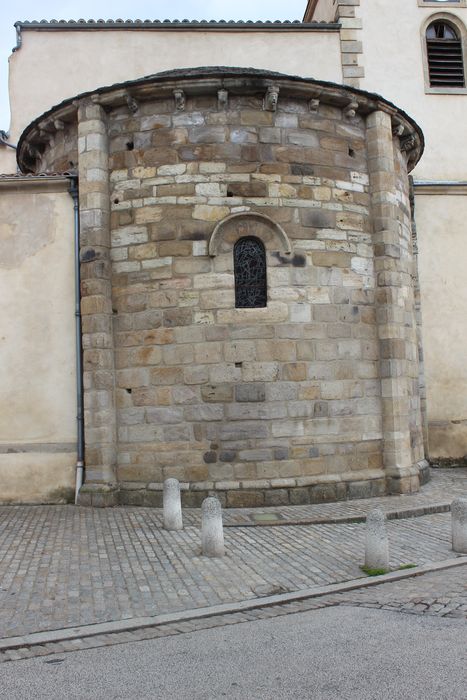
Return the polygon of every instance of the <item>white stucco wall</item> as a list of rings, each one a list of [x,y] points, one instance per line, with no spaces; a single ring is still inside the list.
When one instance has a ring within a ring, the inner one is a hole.
[[[363,42],[363,57],[359,60],[365,71],[365,77],[360,81],[363,89],[380,93],[406,111],[418,122],[424,132],[426,143],[425,155],[413,173],[415,178],[431,180],[442,179],[467,179],[464,159],[458,154],[464,152],[467,139],[467,121],[465,117],[467,105],[467,95],[449,94],[426,94],[425,89],[423,46],[421,31],[429,17],[442,13],[456,16],[463,24],[467,22],[467,7],[456,8],[439,2],[437,7],[420,7],[417,0],[361,0],[361,6],[356,8],[357,14],[363,21],[363,29],[359,33]]]
[[[467,195],[453,196],[426,194],[416,196],[416,213],[419,247],[419,269],[421,292],[423,326],[422,326],[427,393],[430,457],[461,457],[467,454],[467,364],[466,360],[467,332],[466,312],[467,306],[467,288],[465,271],[467,262],[467,238],[465,234],[465,222],[467,218]]]
[[[23,129],[35,118],[64,99],[100,87],[138,78],[165,70],[204,66],[238,66],[260,68],[339,82],[342,78],[338,32],[320,31],[224,31],[198,31],[104,30],[48,31],[23,30],[22,47],[10,57],[11,141],[16,143]],[[11,172],[15,162],[12,155],[3,148],[0,152],[0,172]]]
[[[0,398],[0,502],[18,501],[37,502],[63,498],[64,490],[73,486],[74,445],[76,441],[76,420],[74,317],[73,212],[71,196],[64,189],[66,184],[49,187],[19,180],[17,185],[0,186],[0,316],[2,320],[0,336],[0,364],[2,376]]]
[[[419,268],[421,292],[430,458],[467,456],[467,365],[465,361],[465,349],[467,342],[467,286],[465,272],[467,265],[467,240],[465,236],[465,222],[467,218],[467,190],[452,196],[447,187],[416,195],[416,217],[419,251]],[[362,21],[363,29],[358,33],[364,49],[359,63],[364,66],[365,76],[361,81],[361,88],[380,93],[407,111],[422,126],[426,143],[424,156],[412,174],[418,181],[467,181],[465,158],[467,139],[467,94],[433,94],[426,91],[424,47],[424,34],[431,17],[453,17],[464,26],[467,22],[467,8],[464,3],[457,7],[441,2],[436,5],[419,6],[418,0],[361,0],[356,14]]]

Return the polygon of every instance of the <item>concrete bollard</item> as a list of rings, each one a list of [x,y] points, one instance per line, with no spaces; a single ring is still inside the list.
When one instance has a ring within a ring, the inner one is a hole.
[[[467,498],[457,498],[452,501],[451,508],[452,536],[452,550],[459,553],[467,554]]]
[[[180,485],[177,479],[173,478],[169,478],[164,481],[163,490],[163,512],[164,528],[168,530],[179,530],[183,529],[183,525],[181,505],[180,489]]]
[[[388,539],[386,525],[386,516],[382,510],[377,508],[371,511],[368,515],[366,521],[366,537],[365,560],[365,567],[369,569],[389,569],[389,552]]]
[[[202,551],[203,555],[211,557],[221,557],[225,554],[221,505],[218,499],[214,497],[207,497],[202,504],[202,525],[201,529]]]

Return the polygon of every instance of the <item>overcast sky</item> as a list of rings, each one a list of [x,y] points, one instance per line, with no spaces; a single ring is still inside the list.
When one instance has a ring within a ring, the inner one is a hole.
[[[0,129],[9,130],[8,77],[8,58],[16,41],[14,26],[15,21],[50,19],[151,19],[198,19],[268,20],[302,19],[307,2],[303,0],[236,0],[231,3],[224,0],[156,0],[151,2],[142,0],[104,2],[100,0],[70,0],[60,2],[56,0],[14,0],[13,2],[3,1],[1,12],[0,37]]]

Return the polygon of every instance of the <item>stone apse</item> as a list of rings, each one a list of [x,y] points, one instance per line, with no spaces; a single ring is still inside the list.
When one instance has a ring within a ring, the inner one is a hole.
[[[423,135],[410,117],[379,96],[343,86],[256,70],[209,68],[165,73],[79,95],[44,114],[25,130],[18,146],[18,161],[23,172],[76,171],[79,179],[82,339],[84,367],[86,478],[79,497],[82,504],[160,504],[164,478],[180,479],[184,503],[196,506],[212,492],[227,506],[294,504],[415,491],[426,476],[420,404],[417,329],[414,305],[416,270],[413,256],[408,174],[423,152]]]

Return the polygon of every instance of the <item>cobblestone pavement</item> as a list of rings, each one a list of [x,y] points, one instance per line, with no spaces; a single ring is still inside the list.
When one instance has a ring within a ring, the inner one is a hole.
[[[364,525],[360,523],[251,528],[236,527],[225,530],[227,556],[220,560],[200,556],[200,534],[197,528],[188,526],[181,532],[169,532],[158,527],[158,517],[154,510],[146,508],[88,509],[71,506],[13,507],[0,508],[0,638],[44,630],[172,612],[230,602],[357,578],[362,575],[359,565],[362,561],[364,548]],[[408,520],[389,521],[392,566],[409,563],[420,564],[448,559],[453,556],[450,546],[450,514],[442,513]]]
[[[328,520],[351,519],[365,517],[372,508],[379,507],[388,513],[392,512],[431,507],[435,504],[448,504],[456,497],[462,496],[467,497],[467,468],[456,468],[452,469],[431,469],[431,481],[422,487],[420,493],[397,496],[390,496],[368,499],[357,499],[349,501],[298,506],[289,506],[263,507],[256,509],[230,509],[224,510],[224,526],[245,526],[271,524],[271,520],[265,518],[271,518],[279,524],[286,522],[301,523],[322,522]],[[200,514],[199,509],[184,509],[184,518],[187,523],[198,526],[200,522]]]
[[[338,604],[347,604],[365,607],[379,608],[406,613],[434,615],[443,617],[467,619],[467,566],[460,566],[450,570],[434,572],[392,583],[386,583],[334,596],[329,599],[334,601]]]
[[[0,652],[0,662],[11,661],[96,648],[196,632],[202,630],[287,615],[291,615],[336,606],[356,606],[383,609],[388,611],[451,618],[467,619],[467,564],[448,570],[429,573],[401,581],[391,582],[340,594],[328,595],[294,602],[280,603],[274,606],[260,607],[244,612],[236,612],[126,631],[103,634],[66,641],[54,642],[7,650]]]
[[[289,523],[315,517],[320,520],[359,517],[377,504],[390,511],[450,502],[455,495],[467,494],[467,469],[435,470],[433,480],[417,495],[308,506],[285,507],[258,511],[224,511],[224,521],[233,526],[225,529],[227,555],[223,560],[200,557],[199,510],[184,510],[185,529],[180,532],[167,532],[161,528],[161,513],[157,509],[130,507],[100,510],[65,506],[0,506],[0,638],[47,630],[155,615],[244,600],[358,578],[364,550],[364,524],[359,522],[295,525]],[[450,515],[445,512],[404,520],[393,520],[388,523],[392,566],[442,561],[453,556],[450,546]],[[253,527],[252,515],[272,511],[282,519],[283,527]]]

